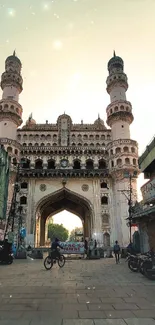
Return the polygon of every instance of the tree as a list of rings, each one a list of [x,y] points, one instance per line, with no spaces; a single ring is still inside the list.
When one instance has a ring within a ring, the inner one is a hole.
[[[76,234],[82,233],[83,235],[83,228],[81,227],[77,227],[71,231],[69,237],[69,241],[75,241],[76,239],[76,238],[75,234],[78,233]]]
[[[67,229],[63,227],[62,223],[61,225],[57,224],[49,224],[48,229],[48,238],[49,238],[53,240],[55,239],[53,238],[58,238],[60,241],[65,242],[68,238],[69,233]]]

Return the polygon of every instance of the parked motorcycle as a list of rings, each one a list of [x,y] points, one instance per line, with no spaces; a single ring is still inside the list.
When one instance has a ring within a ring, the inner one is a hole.
[[[127,259],[128,263],[128,267],[129,267],[131,271],[136,272],[141,272],[139,273],[144,274],[144,270],[143,266],[145,261],[149,259],[147,258],[151,258],[150,252],[149,252],[145,254],[132,255],[130,254],[129,253]]]
[[[143,269],[143,273],[145,277],[146,276],[148,279],[152,280],[155,280],[155,266],[153,258],[149,257],[151,258],[148,258],[144,261],[142,265]]]

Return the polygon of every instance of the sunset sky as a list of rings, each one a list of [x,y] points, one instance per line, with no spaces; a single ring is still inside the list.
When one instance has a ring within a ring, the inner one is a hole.
[[[23,117],[24,123],[32,111],[33,117],[39,122],[56,122],[58,116],[64,112],[71,115],[73,122],[80,122],[82,118],[85,122],[92,123],[97,117],[98,113],[106,122],[106,108],[110,101],[109,96],[106,92],[107,64],[115,49],[117,55],[123,58],[129,83],[129,89],[127,93],[127,99],[132,102],[135,120],[131,128],[131,138],[138,141],[140,155],[154,135],[154,117],[155,106],[154,102],[155,84],[155,44],[154,40],[155,26],[155,0],[51,0],[47,1],[39,0],[0,0],[0,72],[4,72],[4,61],[15,49],[23,65],[22,73],[24,81],[24,89],[19,101],[23,107]]]

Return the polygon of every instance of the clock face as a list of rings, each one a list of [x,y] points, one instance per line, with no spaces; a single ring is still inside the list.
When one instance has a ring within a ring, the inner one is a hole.
[[[64,159],[62,160],[61,161],[61,166],[63,167],[67,167],[68,164],[68,160]]]

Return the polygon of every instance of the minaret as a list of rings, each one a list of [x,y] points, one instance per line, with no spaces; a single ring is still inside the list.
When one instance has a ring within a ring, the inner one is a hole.
[[[21,68],[22,66],[20,61],[16,55],[14,50],[14,54],[8,57],[5,62],[5,71],[2,75],[1,80],[1,87],[3,91],[2,98],[0,102],[0,140],[4,145],[6,149],[12,157],[17,158],[17,161],[20,152],[20,148],[19,144],[17,140],[17,127],[21,126],[22,120],[22,108],[18,101],[19,99],[19,94],[21,93],[22,89],[23,80],[21,74]]]
[[[128,211],[129,185],[129,178],[125,178],[126,174],[133,176],[132,183],[133,192],[132,195],[132,200],[136,202],[137,194],[137,185],[135,175],[138,174],[138,146],[136,141],[130,139],[130,125],[133,121],[132,106],[130,102],[126,98],[126,92],[128,88],[128,83],[126,74],[124,72],[124,61],[119,57],[115,53],[108,63],[108,67],[109,75],[107,79],[107,91],[110,96],[110,103],[107,108],[107,124],[111,127],[112,141],[108,144],[109,158],[109,171],[111,178],[110,208],[111,224],[111,241],[113,245],[115,240],[119,240],[120,245],[126,246],[129,242],[129,229],[127,225]]]
[[[19,94],[21,93],[22,89],[23,80],[21,74],[21,69],[22,65],[19,59],[16,55],[15,50],[13,54],[8,57],[5,62],[5,71],[1,77],[1,87],[3,92],[2,95],[2,100],[0,100],[0,144],[2,144],[8,153],[11,158],[12,163],[19,162],[19,158],[20,154],[21,146],[17,137],[17,129],[22,123],[22,108],[18,101],[19,99]],[[9,211],[13,193],[14,187],[13,185],[15,181],[16,173],[16,168],[11,164],[11,172],[9,182],[8,200],[8,204],[7,213]]]

